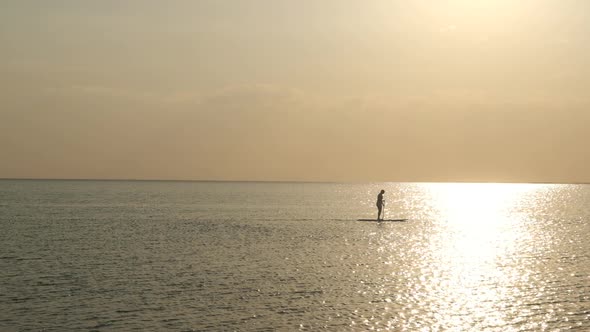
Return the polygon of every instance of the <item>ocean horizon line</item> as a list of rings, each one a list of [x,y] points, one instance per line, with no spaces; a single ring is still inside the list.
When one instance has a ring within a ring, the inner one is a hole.
[[[454,183],[461,184],[546,184],[565,185],[569,184],[576,185],[588,185],[590,182],[563,182],[541,181],[511,182],[513,181],[471,181],[467,180],[463,181],[342,181],[320,180],[315,181],[311,180],[234,180],[212,179],[151,179],[129,178],[6,178],[0,177],[0,181],[79,181],[81,182],[86,181],[90,182],[94,181],[115,182],[189,182],[212,183],[299,183],[303,184],[307,183],[312,184],[370,184],[393,183],[442,184],[446,183],[450,184]]]

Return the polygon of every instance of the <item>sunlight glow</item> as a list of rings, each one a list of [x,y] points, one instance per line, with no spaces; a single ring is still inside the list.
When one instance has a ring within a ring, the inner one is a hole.
[[[519,201],[527,194],[538,189],[542,185],[520,184],[472,183],[466,184],[454,183],[450,184],[431,184],[427,186],[434,205],[445,225],[455,236],[452,242],[448,242],[448,248],[478,260],[491,259],[511,246],[511,240],[515,238],[517,228],[515,224],[518,214],[513,212],[517,207]]]
[[[508,210],[514,207],[518,200],[528,193],[536,190],[544,185],[519,184],[475,183],[451,183],[447,184],[428,184],[424,186],[433,201],[433,203],[444,216],[455,223],[460,223],[462,227],[471,224],[482,224],[474,221],[501,221],[507,217]]]
[[[477,313],[469,318],[483,322],[488,326],[501,325],[505,320],[494,307],[504,299],[510,303],[512,290],[507,291],[506,285],[514,284],[514,278],[519,278],[511,272],[512,258],[517,249],[518,243],[529,236],[523,222],[523,216],[519,212],[519,205],[527,195],[540,189],[544,185],[518,184],[473,184],[424,184],[423,188],[428,194],[440,219],[435,222],[445,230],[438,233],[445,234],[431,243],[431,253],[445,268],[440,278],[433,281],[431,288],[440,291],[439,300],[431,310],[440,312],[443,325],[454,326],[474,326],[477,321],[457,322],[464,318],[456,313],[466,312]]]

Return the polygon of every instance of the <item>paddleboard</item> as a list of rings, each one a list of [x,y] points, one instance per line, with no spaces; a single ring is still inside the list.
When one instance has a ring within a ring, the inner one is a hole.
[[[409,219],[387,219],[383,220],[369,219],[357,219],[357,221],[375,222],[404,222],[408,220]]]

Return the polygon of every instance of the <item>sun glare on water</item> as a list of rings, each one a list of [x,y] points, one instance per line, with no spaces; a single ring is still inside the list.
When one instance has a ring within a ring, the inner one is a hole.
[[[477,229],[484,223],[497,225],[505,222],[510,216],[509,209],[514,208],[518,201],[523,198],[526,194],[538,189],[542,185],[520,184],[474,183],[451,183],[449,184],[431,184],[425,185],[425,189],[430,197],[433,205],[448,222],[463,227],[478,226]]]
[[[526,195],[539,189],[542,185],[519,184],[473,183],[453,183],[449,184],[428,184],[425,188],[432,204],[438,215],[438,220],[445,229],[444,234],[452,236],[442,242],[447,253],[453,252],[453,254],[472,258],[476,261],[484,261],[506,253],[512,247],[516,238],[522,236],[522,230],[518,223],[521,215],[518,211],[518,207]]]
[[[425,287],[430,290],[432,311],[440,315],[437,320],[444,326],[465,327],[502,325],[508,319],[499,313],[498,307],[514,301],[514,289],[506,285],[518,285],[526,276],[516,272],[513,256],[519,250],[517,246],[530,236],[523,222],[525,215],[519,212],[519,205],[526,200],[527,195],[540,189],[543,185],[519,184],[473,184],[424,184],[424,191],[437,214],[434,227],[441,227],[430,245],[430,262],[436,262],[437,276],[430,279]]]

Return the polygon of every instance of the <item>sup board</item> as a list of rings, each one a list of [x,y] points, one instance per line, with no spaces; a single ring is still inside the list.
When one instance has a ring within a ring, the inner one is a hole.
[[[409,219],[387,219],[383,220],[369,219],[357,219],[357,221],[375,222],[404,222],[408,220]]]

